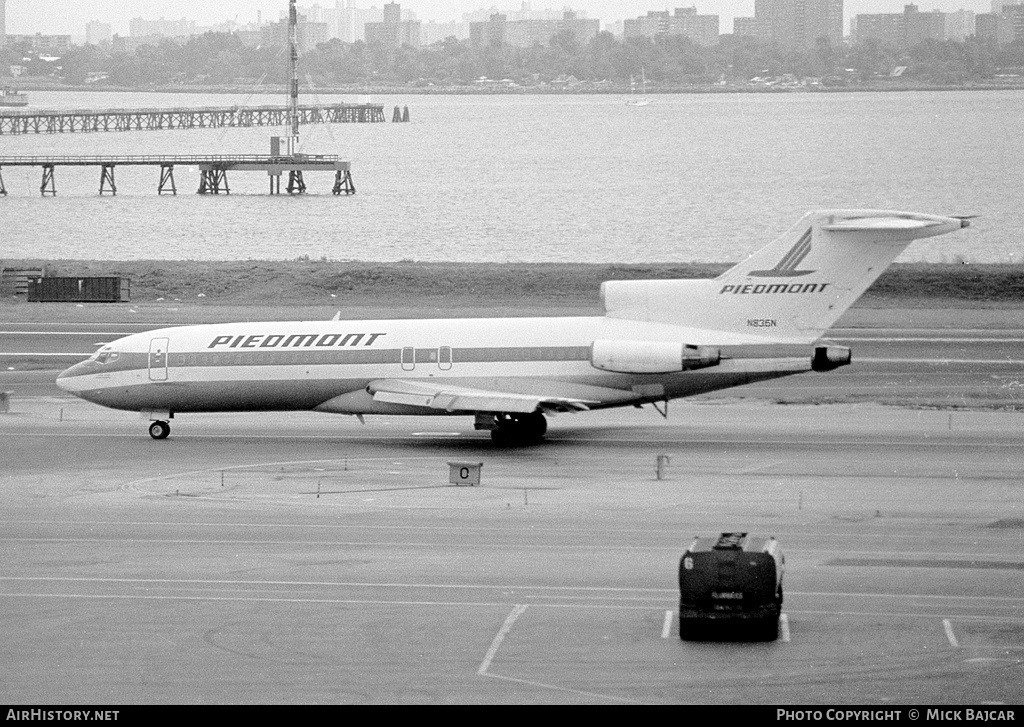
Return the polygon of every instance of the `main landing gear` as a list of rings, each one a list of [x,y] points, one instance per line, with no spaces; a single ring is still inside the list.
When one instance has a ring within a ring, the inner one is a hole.
[[[509,446],[535,444],[540,442],[547,430],[547,421],[540,411],[527,414],[516,414],[502,413],[495,415],[490,423],[492,441],[497,445]]]
[[[166,439],[170,432],[170,426],[168,422],[162,421],[153,421],[149,427],[149,433],[152,438],[156,440]]]

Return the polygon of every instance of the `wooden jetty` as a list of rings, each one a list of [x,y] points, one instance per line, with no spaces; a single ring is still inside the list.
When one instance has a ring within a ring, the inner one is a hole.
[[[290,194],[302,194],[306,192],[302,171],[332,171],[336,174],[332,193],[336,195],[350,195],[356,192],[352,179],[350,162],[341,160],[337,155],[318,155],[294,154],[290,155],[193,155],[107,156],[16,156],[0,157],[0,196],[7,196],[2,177],[3,167],[42,167],[41,196],[56,196],[55,169],[61,166],[97,166],[101,168],[99,193],[116,195],[115,168],[119,166],[160,166],[158,194],[177,194],[173,167],[183,165],[199,168],[201,173],[198,194],[230,194],[227,171],[264,171],[270,177],[270,194],[281,194],[281,175],[288,173],[286,191]]]
[[[246,107],[233,107],[179,108],[95,109],[6,111],[0,115],[0,135],[109,132],[122,131],[271,126],[282,126],[289,122],[290,108],[282,106],[264,106]],[[303,105],[296,108],[299,124],[332,123],[377,123],[386,121],[383,104],[339,104]]]

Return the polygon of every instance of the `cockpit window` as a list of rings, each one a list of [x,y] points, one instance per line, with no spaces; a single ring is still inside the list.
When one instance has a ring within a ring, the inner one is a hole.
[[[108,348],[103,348],[94,355],[92,360],[98,363],[103,364],[114,362],[118,359],[119,353]]]

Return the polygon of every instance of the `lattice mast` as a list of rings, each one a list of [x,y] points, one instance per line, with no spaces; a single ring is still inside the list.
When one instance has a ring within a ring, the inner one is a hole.
[[[298,55],[297,44],[297,15],[296,0],[289,0],[288,46],[290,77],[288,116],[291,134],[289,138],[288,147],[289,154],[293,155],[298,152],[299,140],[298,90],[299,86],[297,66]]]

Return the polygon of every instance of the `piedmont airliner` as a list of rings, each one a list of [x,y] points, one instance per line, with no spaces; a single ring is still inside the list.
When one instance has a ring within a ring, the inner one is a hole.
[[[715,279],[610,281],[601,284],[604,315],[592,317],[278,322],[215,324],[165,328],[132,335],[103,346],[92,357],[62,372],[56,381],[62,389],[102,406],[143,413],[153,439],[167,438],[174,415],[207,412],[248,412],[301,410],[358,415],[472,415],[476,429],[490,430],[495,443],[537,442],[547,430],[546,414],[652,404],[665,414],[668,400],[810,371],[828,371],[851,363],[851,349],[828,344],[821,337],[913,240],[947,233],[968,226],[963,218],[878,210],[814,211],[772,243]]]

